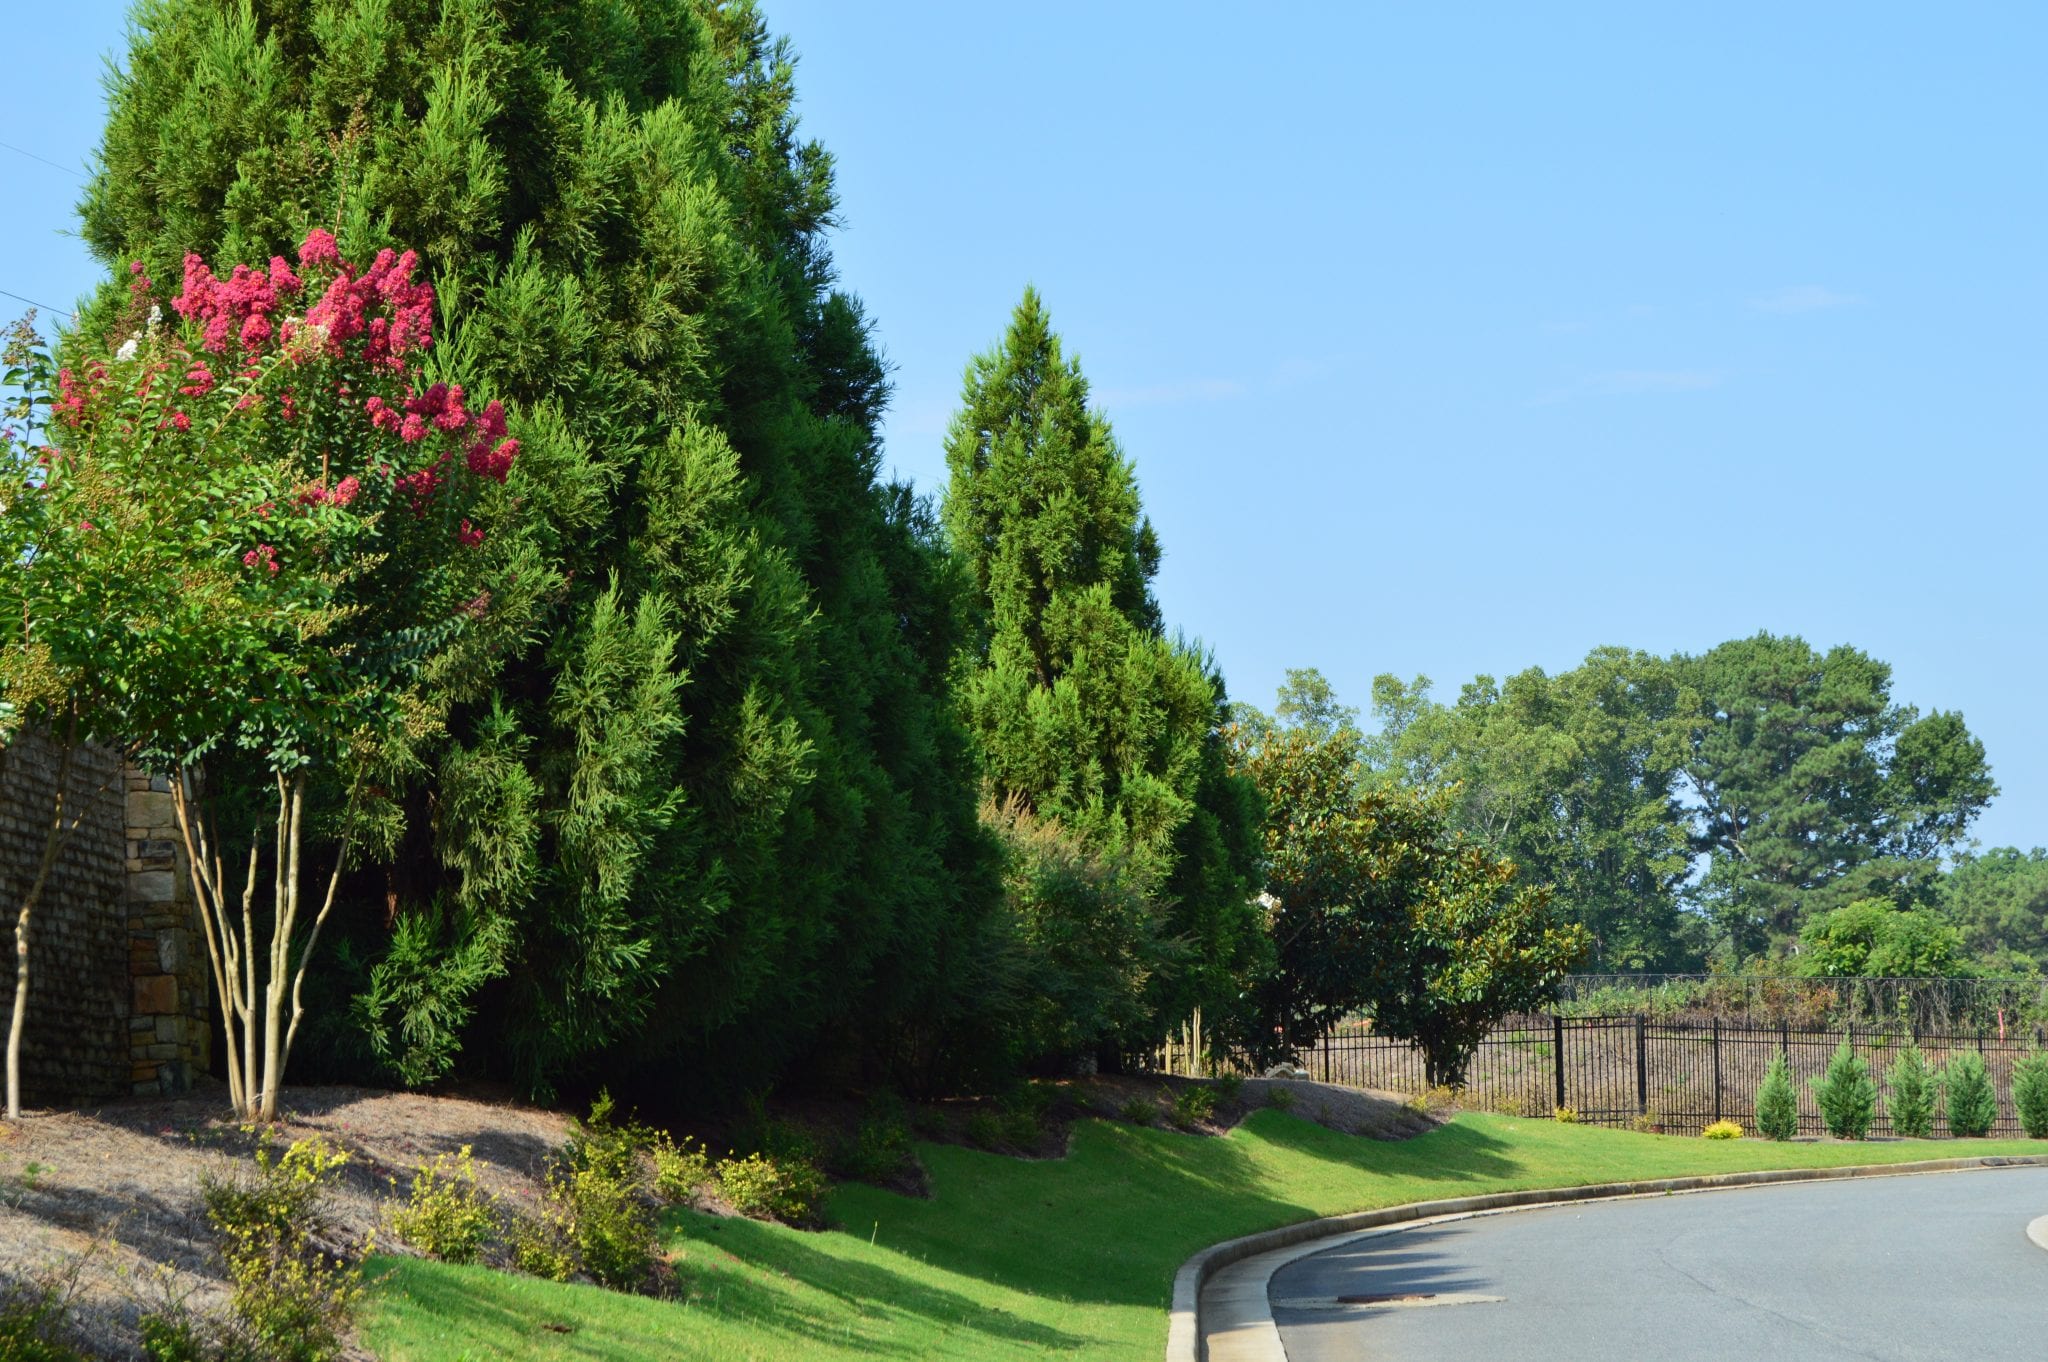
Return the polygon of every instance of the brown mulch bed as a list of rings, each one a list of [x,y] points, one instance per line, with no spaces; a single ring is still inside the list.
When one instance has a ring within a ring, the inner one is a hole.
[[[257,1138],[230,1117],[224,1090],[217,1086],[181,1099],[125,1101],[86,1111],[29,1111],[18,1123],[0,1123],[0,1276],[23,1278],[85,1254],[74,1297],[73,1319],[100,1356],[129,1356],[138,1314],[164,1304],[166,1283],[196,1310],[221,1307],[227,1295],[201,1200],[201,1178],[247,1162]],[[421,1163],[470,1145],[479,1182],[514,1207],[536,1204],[542,1163],[567,1135],[566,1117],[511,1104],[342,1087],[291,1088],[282,1100],[283,1118],[272,1137],[279,1147],[315,1134],[351,1155],[331,1202],[337,1251],[358,1249],[380,1222],[378,1204]]]

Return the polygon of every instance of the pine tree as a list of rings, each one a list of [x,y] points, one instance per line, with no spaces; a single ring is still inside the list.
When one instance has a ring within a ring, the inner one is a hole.
[[[513,482],[534,523],[515,589],[491,608],[521,621],[525,645],[448,676],[388,810],[377,864],[350,880],[341,924],[368,963],[359,1011],[401,1074],[444,1070],[459,1035],[477,1036],[537,1090],[574,1071],[641,1064],[754,1084],[798,1051],[821,1044],[929,1059],[939,1037],[976,1003],[973,963],[998,887],[976,811],[972,759],[945,687],[958,614],[931,516],[877,477],[884,374],[858,303],[831,286],[832,159],[797,133],[791,58],[750,4],[684,0],[448,0],[440,5],[142,0],[128,57],[113,78],[100,166],[83,203],[84,237],[104,262],[173,278],[184,255],[261,260],[322,225],[353,255],[415,247],[441,298],[437,358],[512,408],[525,445]],[[104,333],[121,301],[110,281],[81,323]],[[391,1035],[433,1041],[396,1061]]]
[[[1950,1057],[1942,1072],[1941,1085],[1951,1135],[1962,1138],[1974,1138],[1988,1135],[1997,1118],[1997,1096],[1982,1056],[1974,1051],[1958,1051]]]
[[[1037,291],[1027,290],[1000,345],[971,362],[947,444],[946,528],[975,608],[975,629],[958,667],[961,706],[977,746],[994,808],[1016,808],[1059,824],[1097,856],[1116,864],[1161,916],[1159,937],[1183,939],[1194,953],[1185,963],[1154,959],[1153,1004],[1161,1014],[1226,1001],[1236,992],[1230,981],[1260,949],[1252,899],[1257,797],[1228,769],[1220,734],[1227,710],[1221,678],[1195,648],[1166,638],[1151,583],[1160,563],[1160,541],[1142,512],[1135,474],[1101,412],[1092,409],[1079,363],[1067,357]]]
[[[1789,1074],[1786,1056],[1782,1051],[1769,1063],[1756,1098],[1756,1125],[1759,1133],[1772,1140],[1783,1141],[1792,1139],[1797,1133],[1797,1099]]]
[[[1831,1135],[1841,1139],[1860,1140],[1866,1136],[1875,1114],[1877,1090],[1868,1065],[1853,1049],[1846,1037],[1832,1057],[1822,1077],[1812,1081],[1811,1085],[1826,1128]]]
[[[1933,1130],[1936,1090],[1934,1076],[1917,1045],[1909,1042],[1899,1053],[1887,1075],[1889,1090],[1888,1110],[1894,1134],[1908,1138],[1930,1138]]]

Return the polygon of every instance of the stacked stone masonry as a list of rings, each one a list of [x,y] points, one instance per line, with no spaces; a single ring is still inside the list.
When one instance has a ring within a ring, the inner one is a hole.
[[[86,817],[66,844],[31,923],[30,996],[23,1041],[23,1097],[32,1104],[90,1101],[126,1094],[171,1094],[186,1091],[209,1064],[211,1040],[208,970],[167,782],[121,765],[116,755],[88,746],[75,756],[69,790]],[[0,888],[4,888],[9,926],[35,873],[52,815],[61,748],[39,733],[23,732],[0,752]]]

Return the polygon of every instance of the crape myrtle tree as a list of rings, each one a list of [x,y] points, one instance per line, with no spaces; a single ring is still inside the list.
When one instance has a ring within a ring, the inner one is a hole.
[[[533,606],[526,630],[445,694],[446,732],[422,740],[389,794],[389,848],[343,879],[334,920],[355,962],[354,1019],[388,1072],[415,1083],[448,1071],[466,1037],[530,1088],[690,1060],[697,1086],[761,1084],[802,1051],[824,1046],[934,1070],[980,996],[970,963],[998,894],[994,862],[975,815],[971,757],[943,691],[958,620],[933,519],[908,495],[877,483],[884,370],[857,302],[837,291],[823,237],[834,208],[831,158],[796,132],[792,62],[750,5],[690,0],[452,0],[434,5],[367,0],[142,0],[126,58],[110,80],[108,126],[83,208],[85,240],[108,262],[174,270],[185,254],[256,261],[287,250],[312,225],[331,227],[352,259],[410,244],[438,295],[436,364],[502,399],[524,445],[515,476],[533,562],[517,579]],[[334,850],[348,791],[308,788],[308,837]],[[121,297],[111,284],[86,312],[100,331]]]
[[[1147,962],[1156,1022],[1194,1006],[1231,1007],[1245,965],[1257,955],[1252,792],[1226,768],[1221,737],[1227,696],[1211,661],[1191,646],[1166,637],[1151,587],[1162,549],[1142,510],[1135,475],[1102,413],[1090,408],[1088,384],[1076,360],[1067,357],[1037,291],[1027,289],[1000,344],[971,362],[947,441],[946,531],[968,587],[972,630],[956,664],[959,703],[980,758],[992,808],[1026,812],[997,821],[1016,855],[1037,855],[1017,834],[1055,822],[1153,904],[1158,920],[1149,938],[1176,945],[1178,961],[1154,951]],[[1118,1027],[1095,1037],[1097,1044],[1150,1038]],[[1026,903],[1021,933],[1027,944],[1037,932]]]
[[[516,508],[505,486],[520,453],[500,403],[476,403],[459,384],[426,381],[418,359],[432,346],[433,290],[414,278],[415,256],[384,251],[362,269],[341,260],[333,236],[315,228],[296,255],[217,275],[194,253],[166,318],[138,264],[131,285],[132,332],[123,340],[70,337],[71,365],[59,370],[44,477],[32,490],[44,528],[27,581],[27,646],[61,672],[92,668],[95,685],[118,699],[101,725],[134,746],[145,764],[167,774],[223,1021],[230,1099],[246,1120],[274,1120],[286,1065],[306,1013],[304,985],[351,853],[390,840],[389,794],[477,665],[524,613],[512,579],[523,555],[516,538],[486,547]],[[332,844],[307,854],[314,789],[328,791]]]
[[[1516,865],[1456,830],[1451,811],[1458,790],[1417,791],[1376,781],[1367,763],[1365,740],[1341,706],[1314,702],[1319,676],[1292,672],[1276,720],[1242,708],[1232,731],[1236,761],[1265,797],[1263,906],[1274,965],[1257,987],[1258,1025],[1245,1040],[1261,1060],[1289,1056],[1311,1047],[1348,1014],[1368,1012],[1377,1031],[1421,1046],[1430,1084],[1459,1085],[1475,1046],[1502,1016],[1543,1005],[1591,944],[1587,929],[1566,919],[1547,888],[1519,883]]]
[[[20,1053],[29,1004],[35,916],[60,859],[99,795],[78,773],[81,744],[92,742],[120,751],[125,745],[122,692],[104,661],[124,641],[102,622],[123,617],[113,598],[150,602],[177,589],[177,580],[147,553],[134,556],[113,577],[85,575],[72,551],[88,541],[86,512],[61,494],[70,490],[60,475],[53,486],[53,460],[45,422],[55,378],[31,313],[7,330],[4,381],[12,394],[0,422],[0,762],[23,731],[38,730],[58,744],[58,759],[48,810],[37,810],[44,838],[27,883],[7,885],[16,897],[14,940],[16,975],[6,1054],[6,1118],[20,1116]]]

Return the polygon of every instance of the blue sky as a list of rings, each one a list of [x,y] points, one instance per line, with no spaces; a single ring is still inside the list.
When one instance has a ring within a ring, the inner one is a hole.
[[[835,245],[845,284],[866,299],[897,372],[888,457],[899,473],[937,490],[943,430],[968,355],[994,341],[1026,282],[1038,285],[1136,465],[1168,553],[1159,588],[1170,620],[1215,648],[1237,696],[1267,703],[1284,667],[1316,665],[1360,703],[1375,672],[1428,673],[1447,699],[1475,673],[1567,668],[1597,644],[1689,651],[1762,629],[1857,645],[1893,664],[1901,700],[1961,711],[1986,743],[2003,793],[1976,828],[1985,844],[2048,844],[2048,645],[2042,626],[2048,176],[2039,75],[2048,11],[2033,5],[1304,5],[1272,10],[1221,4],[846,5],[840,0],[766,0],[770,21],[796,42],[805,126],[838,156],[844,225]],[[84,2],[12,16],[15,63],[0,97],[0,141],[76,167],[97,140],[101,57],[120,43],[121,5]],[[78,180],[1,149],[0,289],[66,305],[94,276],[69,228]]]

